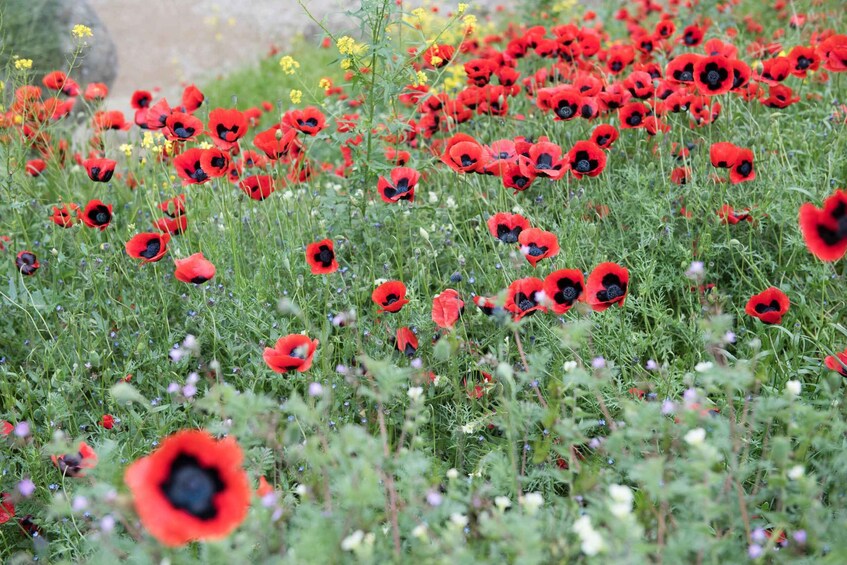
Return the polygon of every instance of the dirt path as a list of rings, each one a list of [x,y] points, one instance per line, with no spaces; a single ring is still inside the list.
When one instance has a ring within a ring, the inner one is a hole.
[[[257,61],[274,45],[284,48],[296,35],[313,33],[318,30],[295,0],[194,0],[190,2],[169,0],[88,0],[111,34],[117,48],[118,60],[118,75],[112,88],[109,105],[114,109],[129,110],[129,100],[134,90],[159,88],[173,102],[177,101],[182,89],[180,85],[209,78]],[[352,0],[304,0],[310,11],[318,18],[327,17],[332,29],[343,30],[345,25],[355,25],[344,17],[343,11],[351,6]],[[478,4],[494,5],[495,1],[485,0]],[[453,1],[442,4],[455,7]]]

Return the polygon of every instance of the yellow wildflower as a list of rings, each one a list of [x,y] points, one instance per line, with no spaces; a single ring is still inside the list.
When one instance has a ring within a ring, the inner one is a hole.
[[[93,34],[91,28],[87,26],[80,24],[76,24],[72,29],[72,35],[78,39],[82,39],[88,37],[93,37]]]
[[[427,75],[422,71],[417,71],[416,76],[415,86],[419,86],[427,83],[428,79]]]
[[[14,65],[17,70],[26,70],[32,68],[33,61],[30,59],[16,59]]]
[[[466,27],[468,32],[472,32],[477,24],[477,20],[476,16],[472,15],[466,15],[462,21]]]
[[[119,149],[124,153],[126,157],[130,157],[132,153],[133,147],[131,144],[126,143],[119,145]]]
[[[340,54],[345,55],[352,55],[355,53],[356,45],[355,41],[352,37],[344,36],[337,40],[337,47]]]
[[[345,70],[351,69],[354,65],[354,61],[351,59],[343,59],[340,64],[341,68]]]
[[[333,87],[332,86],[332,82],[330,79],[326,78],[322,78],[319,82],[319,87],[324,90],[328,90]]]
[[[280,59],[279,64],[285,74],[290,75],[295,74],[296,70],[300,68],[300,64],[294,59],[290,55],[285,55]]]
[[[468,3],[459,3],[457,9],[458,15],[462,15],[466,11],[468,7]]]
[[[423,19],[426,15],[426,11],[422,8],[421,9],[420,7],[415,9],[411,12],[412,14],[413,15],[419,19]]]
[[[292,89],[290,92],[290,98],[292,103],[294,104],[298,104],[301,102],[302,98],[302,91],[296,89]]]

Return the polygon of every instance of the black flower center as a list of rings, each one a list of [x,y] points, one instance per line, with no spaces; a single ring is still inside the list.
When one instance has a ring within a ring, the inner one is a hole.
[[[752,171],[752,163],[748,161],[743,161],[737,168],[737,172],[744,177],[746,177],[750,175]]]
[[[203,276],[196,276],[191,279],[192,283],[196,284],[200,284],[204,283],[210,279]]]
[[[552,169],[553,157],[549,154],[545,153],[538,156],[536,163],[536,168],[540,170],[547,170]]]
[[[160,252],[161,248],[161,241],[157,238],[152,238],[147,241],[145,250],[140,253],[141,256],[148,259],[152,259],[154,257]]]
[[[174,132],[178,137],[183,138],[189,138],[194,134],[195,130],[194,128],[185,126],[181,123],[177,123],[174,128]]]
[[[329,267],[332,263],[334,259],[334,253],[327,245],[322,245],[318,254],[315,255],[315,260],[320,263],[321,263],[323,267]]]
[[[219,514],[214,502],[215,496],[224,490],[225,486],[216,469],[202,467],[198,460],[190,455],[180,454],[173,461],[168,478],[160,484],[161,491],[174,508],[185,511],[196,518],[206,521],[214,519]]]
[[[463,154],[461,157],[460,161],[462,166],[464,167],[468,167],[472,166],[477,162],[467,154]]]
[[[111,218],[111,215],[107,208],[103,207],[96,207],[89,216],[93,221],[97,225],[103,225],[108,224]]]
[[[797,60],[796,67],[799,70],[804,70],[808,68],[812,64],[812,60],[804,56],[800,56]]]
[[[536,301],[530,296],[528,296],[522,292],[517,292],[514,298],[514,302],[523,313],[537,306]]]
[[[770,312],[778,312],[781,310],[780,305],[778,301],[774,299],[768,304],[762,303],[756,304],[754,308],[757,313],[762,314]]]
[[[559,103],[556,113],[560,118],[565,119],[570,118],[573,116],[576,109],[576,105],[569,104],[566,100]]]
[[[557,285],[559,290],[553,297],[558,304],[572,304],[578,297],[581,292],[582,287],[570,279],[566,278],[558,280]]]
[[[535,243],[531,243],[528,247],[528,255],[535,257],[539,257],[545,254],[548,250],[548,246],[539,246]]]
[[[386,296],[384,301],[383,304],[384,306],[388,306],[398,301],[399,297],[393,293]]]

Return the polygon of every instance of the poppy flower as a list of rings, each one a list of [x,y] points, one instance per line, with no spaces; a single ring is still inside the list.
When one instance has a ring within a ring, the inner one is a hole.
[[[204,150],[199,148],[191,148],[175,157],[173,163],[179,177],[183,180],[182,185],[199,184],[203,184],[212,179],[202,167],[202,159],[204,154]]]
[[[603,311],[615,304],[623,305],[627,296],[629,280],[629,271],[625,268],[610,261],[599,265],[591,272],[586,283],[586,300],[594,311]]]
[[[113,429],[115,421],[114,417],[110,414],[104,414],[101,418],[100,425],[105,429],[109,430]]]
[[[788,57],[777,57],[763,61],[762,70],[757,79],[770,85],[778,84],[787,78],[791,73],[791,65]]]
[[[171,115],[172,111],[166,99],[162,99],[162,100],[149,107],[146,113],[146,123],[147,129],[154,130],[165,128],[168,117]]]
[[[613,126],[609,124],[601,124],[593,129],[590,140],[591,141],[601,148],[607,150],[611,148],[619,136],[618,130]]]
[[[786,294],[776,287],[770,287],[758,294],[752,296],[746,304],[745,311],[748,315],[759,319],[766,324],[777,324],[781,323],[783,317],[789,309],[790,305],[790,301]]]
[[[606,154],[598,145],[591,141],[577,141],[568,154],[568,160],[570,171],[578,180],[585,176],[592,177],[598,176],[603,170],[606,164]]]
[[[730,171],[730,180],[732,184],[738,184],[742,182],[753,181],[756,177],[756,173],[753,166],[754,154],[751,149],[739,148],[736,154],[734,163]]]
[[[181,235],[187,230],[187,217],[183,215],[176,218],[170,218],[166,217],[158,219],[153,222],[153,227],[161,232],[165,233]]]
[[[144,90],[135,90],[131,97],[130,104],[133,109],[138,110],[144,109],[148,108],[153,99],[151,92]]]
[[[125,246],[126,253],[131,257],[141,260],[141,264],[156,262],[162,259],[167,252],[167,245],[171,236],[167,233],[158,233],[151,232],[137,234],[128,241]]]
[[[521,159],[519,164],[522,172],[526,177],[535,176],[551,178],[557,180],[563,177],[567,172],[566,162],[563,158],[561,148],[556,144],[546,141],[540,141],[530,147],[528,158]]]
[[[640,128],[644,125],[646,119],[651,113],[650,109],[644,104],[640,102],[632,102],[625,105],[618,110],[618,116],[621,128],[626,129]]]
[[[488,317],[494,316],[504,311],[504,309],[497,304],[497,300],[492,297],[485,297],[477,295],[473,297],[474,304]]]
[[[291,334],[278,339],[274,347],[264,349],[263,358],[270,369],[278,373],[285,373],[290,371],[305,372],[311,367],[316,349],[319,343],[317,339],[313,340],[303,334]]]
[[[181,194],[166,200],[159,204],[159,209],[163,211],[167,215],[172,218],[176,218],[185,214],[185,194]]]
[[[489,231],[493,237],[504,243],[511,244],[517,243],[520,235],[522,231],[530,227],[529,221],[521,215],[501,212],[493,215],[488,219],[487,224]]]
[[[833,356],[827,356],[825,359],[825,366],[832,371],[839,373],[842,376],[847,377],[847,348],[845,350]]]
[[[35,254],[29,251],[22,251],[17,254],[15,261],[15,265],[22,275],[29,276],[33,275],[38,269],[40,265]]]
[[[533,267],[536,267],[537,262],[545,258],[557,256],[560,249],[556,235],[538,228],[529,228],[522,231],[518,238],[521,253]]]
[[[452,329],[459,318],[464,307],[464,302],[456,290],[452,289],[446,289],[433,298],[431,318],[440,327],[444,329]]]
[[[398,350],[409,357],[413,357],[418,349],[418,340],[414,333],[407,327],[400,327],[396,333],[396,345]]]
[[[477,172],[481,172],[485,163],[483,158],[484,154],[483,147],[472,137],[466,134],[458,133],[448,140],[445,150],[440,159],[444,163],[454,170],[462,173]]]
[[[513,163],[517,157],[516,146],[515,141],[508,139],[500,139],[484,147],[486,157],[486,161],[483,170],[484,174],[491,174],[495,176],[502,176],[504,171]]]
[[[733,144],[728,142],[715,142],[710,147],[710,160],[713,167],[720,168],[732,168],[735,164],[739,148]]]
[[[293,129],[285,131],[278,129],[271,128],[256,135],[253,140],[254,145],[265,153],[268,158],[274,160],[287,157],[296,143],[297,132]]]
[[[112,178],[116,164],[116,161],[109,159],[99,158],[97,159],[88,159],[83,162],[83,165],[90,179],[95,182],[108,182]]]
[[[820,64],[820,57],[814,48],[805,46],[797,45],[792,49],[788,55],[789,65],[791,74],[800,78],[805,78],[810,71],[817,71]]]
[[[0,423],[0,436],[6,437],[10,435],[14,430],[15,426],[8,421],[2,420]]]
[[[295,130],[314,136],[326,127],[325,116],[318,108],[310,106],[302,110],[292,110],[285,113],[282,119],[283,123]]]
[[[321,241],[309,244],[306,249],[306,260],[310,267],[312,274],[327,274],[335,272],[339,266],[335,258],[333,243],[331,239],[325,239]]]
[[[732,206],[725,204],[718,210],[717,214],[723,224],[735,225],[742,221],[753,222],[753,219],[748,208],[741,211],[735,211]]]
[[[693,83],[695,79],[695,67],[702,57],[701,55],[692,53],[686,53],[673,58],[667,64],[665,70],[665,76],[667,80],[679,83]]]
[[[649,73],[642,71],[633,71],[623,82],[625,88],[630,91],[633,97],[640,99],[646,99],[654,95],[653,79]]]
[[[202,105],[205,100],[205,95],[193,84],[186,86],[183,92],[181,102],[182,100],[182,111],[190,114],[194,112]]]
[[[201,120],[189,114],[181,112],[174,112],[167,117],[165,124],[166,126],[165,134],[168,139],[178,141],[187,141],[195,138],[203,132],[203,125]]]
[[[80,216],[83,223],[89,227],[104,230],[108,227],[112,219],[112,205],[107,205],[97,199],[88,202]]]
[[[542,280],[534,277],[529,277],[517,280],[510,284],[507,291],[507,295],[504,307],[508,312],[512,313],[514,319],[519,320],[538,311],[546,312],[547,308],[543,304],[541,298],[544,284]]]
[[[60,207],[54,206],[52,208],[52,212],[50,219],[57,225],[64,228],[70,228],[75,224],[76,220],[75,215],[79,213],[79,206],[73,203],[69,203]]]
[[[562,269],[550,273],[544,280],[543,290],[547,300],[553,312],[560,315],[565,313],[572,308],[573,305],[582,298],[585,291],[585,285],[583,273],[576,269]]]
[[[549,100],[549,104],[555,115],[557,121],[567,121],[575,118],[579,116],[579,108],[581,104],[582,97],[579,91],[572,87],[567,86],[558,88]]]
[[[59,91],[68,96],[77,96],[80,91],[79,85],[74,80],[70,78],[62,71],[54,71],[44,76],[41,83],[48,89]]]
[[[236,109],[232,109],[216,108],[209,113],[208,122],[208,132],[213,142],[217,148],[226,151],[232,149],[247,132],[248,128],[247,120],[242,112]]]
[[[378,305],[378,313],[395,313],[401,310],[403,306],[409,302],[405,297],[407,289],[401,281],[389,281],[378,286],[371,295],[372,301]]]
[[[32,159],[26,162],[25,170],[27,174],[33,177],[39,177],[46,167],[46,162],[42,159]]]
[[[758,99],[760,103],[767,107],[774,108],[783,109],[795,103],[800,101],[800,97],[794,95],[793,90],[789,87],[782,84],[770,85],[768,89],[768,97],[763,96]]]
[[[799,223],[804,240],[809,251],[823,261],[835,261],[843,257],[847,249],[847,193],[841,190],[838,190],[824,201],[823,208],[819,209],[811,203],[806,203],[801,206],[799,213]]]
[[[92,120],[95,132],[100,132],[108,130],[121,130],[125,131],[130,129],[131,124],[125,120],[123,112],[119,111],[98,111],[93,115]]]
[[[109,89],[107,85],[101,82],[93,82],[88,84],[87,85],[84,94],[84,98],[89,101],[101,100],[107,98],[109,91]]]
[[[722,55],[703,57],[697,60],[694,67],[694,83],[701,94],[709,96],[721,94],[728,92],[733,88],[733,80],[734,76],[728,59]]]
[[[702,28],[696,25],[690,25],[683,30],[682,35],[679,39],[680,42],[689,47],[695,47],[701,44],[704,37],[704,32]]]
[[[84,442],[80,442],[76,453],[65,454],[57,456],[52,454],[51,459],[53,463],[63,475],[76,478],[85,476],[83,470],[95,468],[98,458],[93,449]]]
[[[243,179],[239,183],[239,188],[251,198],[255,200],[263,200],[269,197],[276,189],[274,179],[269,175],[253,175]]]
[[[691,174],[691,170],[687,167],[677,167],[672,170],[670,177],[672,183],[679,185],[685,185],[690,180]]]
[[[10,494],[6,492],[2,492],[0,495],[0,526],[13,518],[15,514],[15,507]]]
[[[201,169],[211,178],[218,178],[224,176],[228,173],[230,166],[229,154],[218,148],[210,148],[205,150],[201,153],[200,164]]]
[[[187,258],[174,260],[175,268],[174,278],[186,283],[202,284],[210,280],[215,276],[216,270],[214,264],[206,259],[202,253],[195,253]]]
[[[532,169],[526,157],[520,156],[518,162],[509,164],[502,173],[501,178],[504,187],[514,189],[515,193],[521,192],[530,188],[537,175]]]
[[[377,189],[383,201],[389,203],[395,203],[401,200],[413,201],[414,197],[414,193],[420,174],[414,169],[406,167],[398,167],[393,169],[390,174],[391,182],[380,175],[378,182]]]
[[[247,515],[251,494],[248,478],[242,466],[243,453],[233,437],[217,440],[203,430],[183,430],[164,439],[159,447],[149,455],[133,462],[125,471],[124,480],[131,491],[136,511],[145,529],[162,544],[172,547],[184,545],[191,541],[221,539],[238,527]]]

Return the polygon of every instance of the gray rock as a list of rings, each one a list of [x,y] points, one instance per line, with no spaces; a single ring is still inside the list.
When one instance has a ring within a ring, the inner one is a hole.
[[[87,0],[58,0],[59,5],[55,16],[59,21],[59,29],[66,30],[63,36],[63,51],[68,54],[74,53],[76,39],[72,37],[71,30],[74,25],[82,24],[91,28],[94,37],[87,39],[88,46],[84,50],[81,57],[71,75],[83,87],[90,82],[101,82],[111,87],[117,75],[118,67],[117,53],[115,45],[108,31]]]

